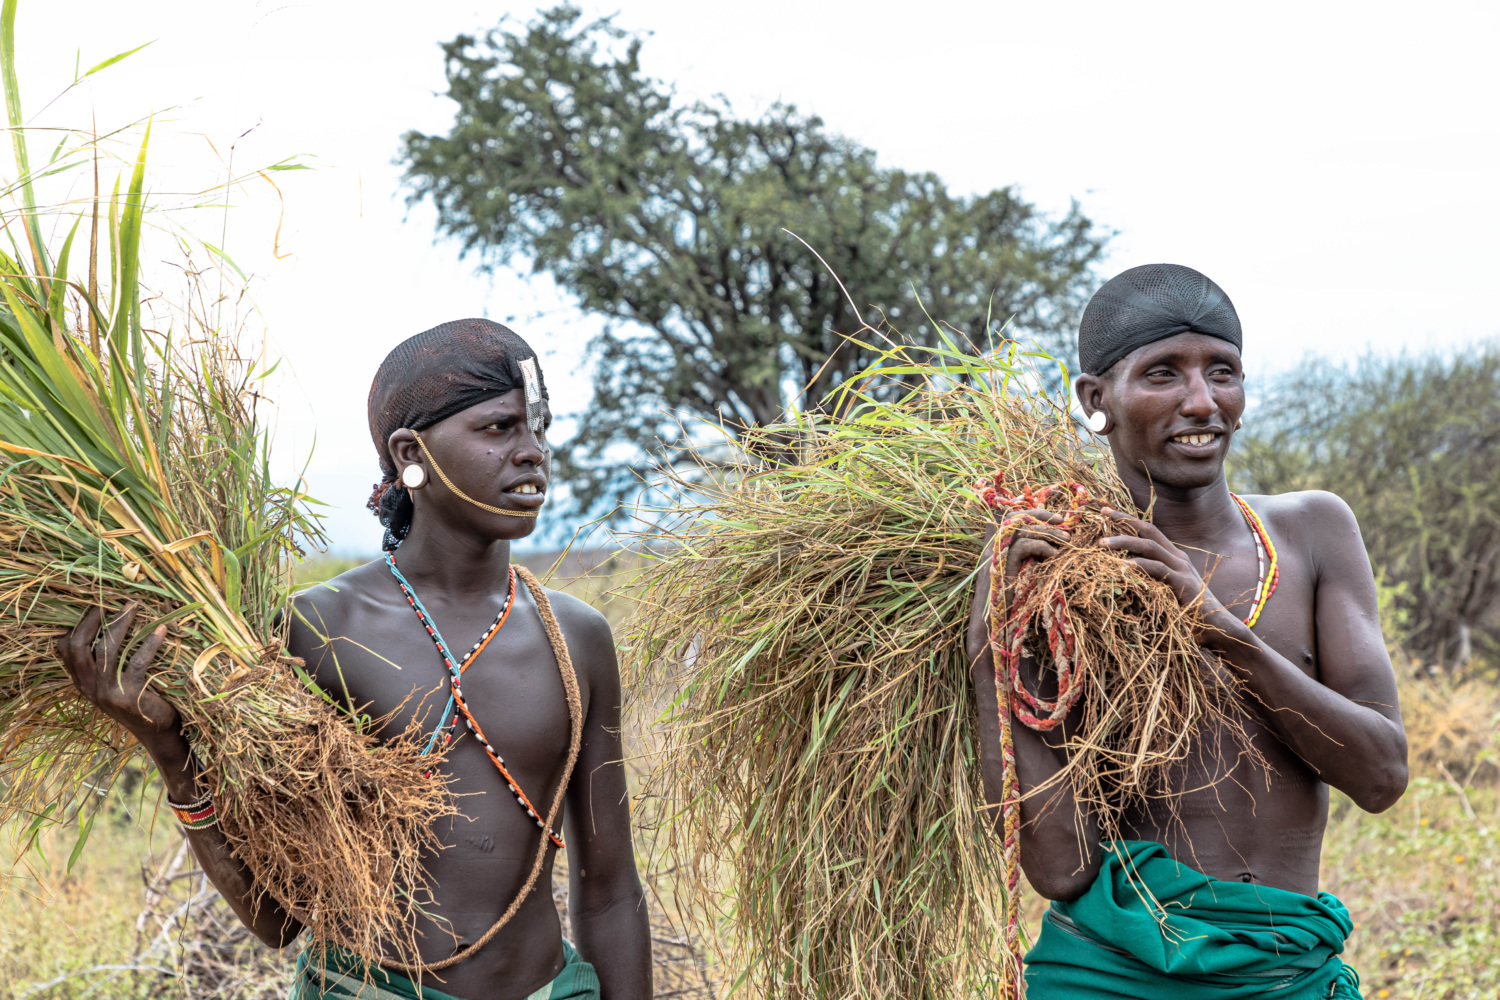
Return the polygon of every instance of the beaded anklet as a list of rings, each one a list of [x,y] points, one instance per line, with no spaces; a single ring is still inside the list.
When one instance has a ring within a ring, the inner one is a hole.
[[[199,830],[208,828],[217,824],[219,820],[211,794],[205,794],[201,799],[186,805],[175,803],[168,799],[167,804],[181,825],[188,830]]]

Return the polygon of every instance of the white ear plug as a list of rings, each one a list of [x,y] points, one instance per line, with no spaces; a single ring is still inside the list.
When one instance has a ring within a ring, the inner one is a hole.
[[[426,481],[426,473],[422,466],[412,463],[404,468],[401,475],[402,484],[409,489],[418,489],[424,486]]]
[[[1102,434],[1106,427],[1108,418],[1103,410],[1097,410],[1090,414],[1087,420],[1087,425],[1091,431],[1097,434]]]

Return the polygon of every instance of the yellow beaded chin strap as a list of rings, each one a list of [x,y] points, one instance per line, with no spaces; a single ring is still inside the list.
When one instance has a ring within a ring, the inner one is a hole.
[[[419,445],[425,458],[431,466],[433,471],[449,490],[457,496],[475,506],[492,513],[521,518],[537,518],[539,511],[522,512],[510,510],[486,504],[473,499],[459,489],[448,477],[438,465],[418,433],[412,429],[413,436]]]

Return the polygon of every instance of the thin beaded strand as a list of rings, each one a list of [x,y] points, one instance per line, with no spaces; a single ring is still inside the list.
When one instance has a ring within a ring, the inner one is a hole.
[[[460,675],[464,674],[504,624],[513,607],[516,590],[515,574],[512,569],[509,590],[506,602],[490,627],[471,648],[460,665],[459,670]],[[451,744],[457,722],[454,699],[451,693],[440,717],[439,723],[423,752],[423,757],[431,753],[440,735],[444,736],[443,744],[444,750]],[[424,777],[430,777],[435,770],[431,768],[424,772]]]
[[[411,606],[435,643],[448,669],[452,699],[464,717],[470,729],[502,776],[522,808],[537,824],[557,847],[563,848],[567,845],[555,830],[550,830],[517,781],[509,771],[502,758],[488,740],[467,706],[461,688],[461,673],[451,657],[446,644],[420,600],[397,567],[393,553],[387,552],[386,557],[388,565]],[[511,568],[511,587],[513,595],[515,588],[515,570]]]
[[[1236,502],[1250,527],[1256,544],[1258,565],[1258,579],[1250,613],[1243,621],[1249,627],[1254,627],[1267,603],[1274,592],[1279,581],[1279,565],[1276,550],[1263,523],[1247,502],[1231,492],[1232,499]]]

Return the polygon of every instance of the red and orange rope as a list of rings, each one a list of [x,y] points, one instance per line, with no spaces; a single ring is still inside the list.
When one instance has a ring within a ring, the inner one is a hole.
[[[1017,578],[1015,600],[1007,607],[1005,594],[1006,562],[1018,528],[1031,526],[1072,529],[1079,523],[1089,498],[1086,488],[1071,481],[1013,493],[995,484],[979,484],[980,499],[992,510],[1010,512],[1001,522],[998,540],[992,551],[989,611],[989,640],[993,655],[1002,759],[1002,856],[1006,885],[1006,919],[1005,936],[1008,959],[1005,987],[1008,996],[1020,1000],[1022,984],[1019,894],[1020,872],[1019,857],[1020,795],[1011,722],[1012,714],[1033,731],[1046,732],[1061,724],[1082,694],[1087,668],[1076,658],[1076,639],[1063,595],[1056,591],[1038,602],[1034,600],[1037,582],[1032,574]],[[1252,628],[1280,580],[1276,551],[1261,520],[1243,499],[1231,493],[1251,529],[1257,548],[1258,580],[1250,614],[1243,620]],[[1022,679],[1020,668],[1026,636],[1039,613],[1057,678],[1057,693],[1051,700],[1032,693]],[[1068,492],[1068,508],[1059,524],[1044,522],[1027,511],[1041,509],[1055,493]]]
[[[990,509],[1016,512],[1002,520],[999,537],[992,554],[989,614],[991,648],[993,652],[1002,759],[1002,858],[1006,882],[1006,915],[1005,938],[1008,958],[1005,987],[1010,996],[1020,1000],[1021,987],[1019,825],[1019,786],[1010,718],[1013,713],[1032,730],[1048,731],[1061,723],[1081,695],[1084,676],[1076,657],[1076,642],[1064,598],[1059,592],[1048,596],[1037,609],[1032,600],[1037,584],[1030,575],[1018,581],[1016,599],[1007,609],[1005,598],[1005,563],[1018,528],[1031,525],[1069,529],[1077,526],[1089,496],[1081,484],[1068,482],[1013,494],[993,484],[980,487],[981,498]],[[1057,692],[1052,700],[1033,694],[1021,679],[1020,666],[1026,634],[1039,609],[1057,672]],[[1049,524],[1024,511],[1039,509],[1058,491],[1069,492],[1069,508],[1060,524]]]

